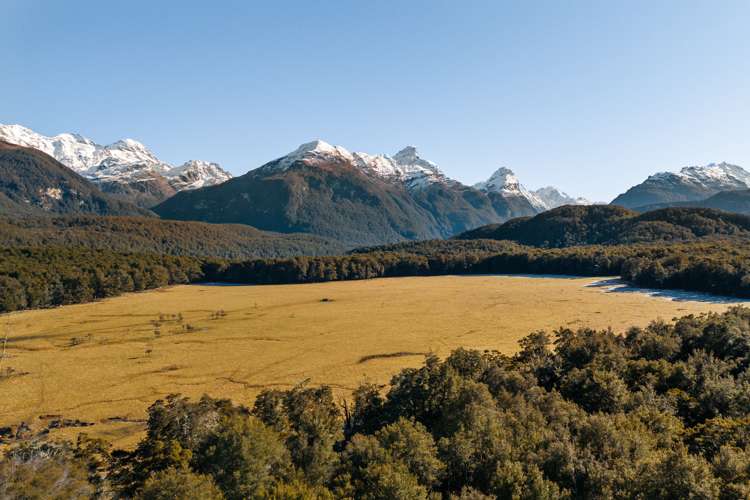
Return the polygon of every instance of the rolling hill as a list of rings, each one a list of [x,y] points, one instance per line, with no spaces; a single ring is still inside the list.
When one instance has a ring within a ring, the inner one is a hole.
[[[456,238],[461,240],[482,239],[507,240],[526,245],[551,248],[595,244],[623,244],[677,241],[687,241],[716,236],[735,236],[750,237],[750,217],[711,209],[699,208],[668,208],[640,214],[618,206],[597,205],[593,206],[563,206],[532,217],[514,219],[503,224],[489,225],[459,234]]]

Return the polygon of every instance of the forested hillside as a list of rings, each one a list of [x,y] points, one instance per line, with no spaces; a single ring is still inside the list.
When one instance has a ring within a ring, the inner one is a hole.
[[[193,222],[166,221],[155,218],[126,217],[65,216],[53,217],[0,218],[0,247],[35,247],[54,246],[77,247],[122,252],[131,252],[234,259],[285,257],[305,255],[327,255],[344,253],[344,245],[329,239],[305,234],[281,234],[262,231],[246,225],[212,224]]]
[[[591,206],[563,206],[532,217],[514,219],[503,224],[488,225],[457,235],[456,239],[485,239],[508,240],[531,246],[556,248],[580,245],[603,244],[608,245],[659,242],[692,241],[709,237],[733,236],[750,237],[750,216],[703,208],[668,208],[642,213],[615,206],[595,205]]]
[[[50,156],[38,150],[14,145],[0,140],[0,215],[9,216],[20,216],[49,213],[60,214],[77,214],[86,213],[104,215],[130,215],[153,216],[153,213],[104,193],[97,187]]]
[[[750,497],[750,310],[736,307],[725,313],[683,317],[674,323],[654,322],[650,326],[621,332],[561,328],[554,332],[533,332],[522,340],[515,356],[458,349],[443,361],[430,354],[421,367],[401,370],[385,388],[363,382],[348,401],[337,402],[330,387],[311,387],[301,384],[287,390],[265,389],[250,408],[206,396],[194,402],[175,394],[154,403],[149,410],[146,434],[134,451],[114,450],[104,441],[81,437],[76,444],[33,441],[9,447],[0,463],[0,498],[42,498],[54,487],[61,497],[190,498],[213,499],[278,498],[460,499],[521,498],[553,500],[571,498],[631,498],[742,499]]]
[[[491,222],[506,220],[514,216],[535,214],[538,210],[527,199],[514,193],[484,192],[447,178],[435,165],[420,158],[414,148],[406,148],[392,158],[355,153],[318,141],[300,146],[296,151],[219,185],[179,193],[155,207],[154,211],[166,219],[248,224],[261,229],[282,232],[304,232],[335,239],[349,246],[382,244],[399,241],[446,237],[467,229]]]

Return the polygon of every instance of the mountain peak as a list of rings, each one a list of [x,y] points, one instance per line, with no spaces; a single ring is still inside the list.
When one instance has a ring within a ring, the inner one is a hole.
[[[285,156],[271,162],[268,166],[277,170],[286,170],[294,163],[300,161],[307,163],[316,162],[321,160],[342,159],[352,161],[354,157],[349,151],[342,147],[333,145],[321,140],[318,139],[301,144],[298,148]]]
[[[478,183],[474,187],[484,191],[497,193],[505,197],[517,197],[524,198],[537,210],[542,211],[547,209],[546,205],[536,194],[529,191],[522,185],[513,171],[506,167],[500,167],[493,173],[487,181]]]
[[[303,153],[308,152],[330,152],[335,151],[336,147],[320,139],[317,139],[300,145],[295,152]]]
[[[414,146],[407,146],[403,148],[393,156],[394,160],[400,163],[409,164],[413,163],[419,159],[417,148]]]
[[[582,197],[574,198],[553,186],[546,186],[532,192],[550,209],[565,205],[591,205],[592,203],[588,200]]]
[[[111,149],[125,149],[146,150],[145,145],[138,141],[130,138],[126,138],[117,141],[107,147]],[[76,134],[75,134],[70,134],[75,137],[82,138]]]

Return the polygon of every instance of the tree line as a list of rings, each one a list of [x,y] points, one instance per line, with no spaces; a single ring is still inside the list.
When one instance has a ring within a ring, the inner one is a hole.
[[[750,298],[750,247],[735,240],[712,240],[664,245],[599,245],[549,249],[529,247],[506,241],[477,241],[435,240],[416,243],[406,243],[358,251],[343,256],[299,257],[280,259],[229,260],[144,253],[130,253],[74,247],[12,248],[0,249],[0,312],[84,302],[167,285],[210,281],[255,284],[283,284],[409,276],[428,276],[452,274],[555,274],[589,276],[618,276],[638,286],[667,289],[679,289]]]
[[[725,313],[683,317],[673,323],[655,322],[644,328],[631,328],[622,336],[608,330],[562,328],[552,333],[535,331],[520,341],[516,355],[458,349],[442,360],[430,354],[419,368],[403,369],[384,387],[363,383],[347,402],[336,401],[330,388],[301,385],[284,390],[263,390],[250,408],[205,396],[196,402],[173,394],[154,403],[149,409],[146,435],[133,451],[113,450],[107,442],[81,436],[76,443],[28,442],[11,447],[0,462],[0,498],[42,498],[238,499],[255,498],[294,499],[311,498],[418,499],[574,499],[645,498],[742,499],[750,497],[750,309],[736,307]]]
[[[496,274],[503,273],[554,274],[592,276],[618,275],[627,281],[643,287],[679,289],[745,297],[750,296],[750,247],[734,240],[714,240],[666,245],[601,245],[548,249],[527,247],[509,242],[487,242],[482,240],[471,242],[436,240],[425,242],[396,245],[338,257],[300,257],[288,259],[258,260],[239,262],[211,262],[204,267],[206,278],[215,281],[263,284],[296,283],[406,276],[424,276],[454,274]]]

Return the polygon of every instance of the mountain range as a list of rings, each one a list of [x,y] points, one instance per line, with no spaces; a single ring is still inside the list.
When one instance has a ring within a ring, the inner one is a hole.
[[[157,215],[167,219],[246,224],[268,231],[308,233],[336,240],[346,246],[375,245],[413,239],[443,238],[482,226],[534,215],[566,205],[591,205],[587,199],[572,197],[551,186],[530,191],[509,168],[499,168],[485,181],[469,186],[447,176],[436,164],[423,158],[414,146],[407,146],[393,155],[358,153],[318,140],[301,145],[292,152],[235,178],[215,163],[193,160],[175,167],[159,159],[141,143],[128,138],[103,146],[75,133],[48,137],[18,125],[0,125],[0,140],[4,140],[2,206],[4,214],[61,213],[88,213],[108,215]],[[682,168],[679,172],[658,172],[618,197],[611,203],[641,212],[673,206],[714,208],[750,214],[750,173],[736,165],[720,163]],[[12,150],[10,143],[25,147]]]
[[[717,164],[713,163],[703,166],[691,166],[682,168],[679,172],[661,172],[648,177],[643,183],[636,185],[614,199],[611,204],[640,210],[644,207],[655,206],[671,206],[676,203],[701,201],[722,192],[734,191],[750,189],[750,173],[738,166],[723,162]]]
[[[0,125],[0,139],[13,144],[33,148],[46,153],[96,185],[103,191],[142,207],[149,208],[180,191],[194,189],[223,182],[233,177],[217,164],[193,159],[179,166],[173,166],[159,159],[141,143],[132,139],[124,139],[105,146],[100,145],[78,134],[64,133],[49,138],[20,125]]]
[[[415,147],[407,146],[392,156],[354,152],[317,140],[302,145],[290,153],[245,174],[218,185],[191,191],[183,191],[153,208],[163,218],[249,224],[262,229],[286,232],[307,232],[337,239],[352,245],[369,245],[403,240],[446,237],[473,227],[525,215],[533,215],[544,209],[543,203],[520,184],[512,173],[506,169],[481,186],[470,187],[448,177],[433,163],[421,157]]]

